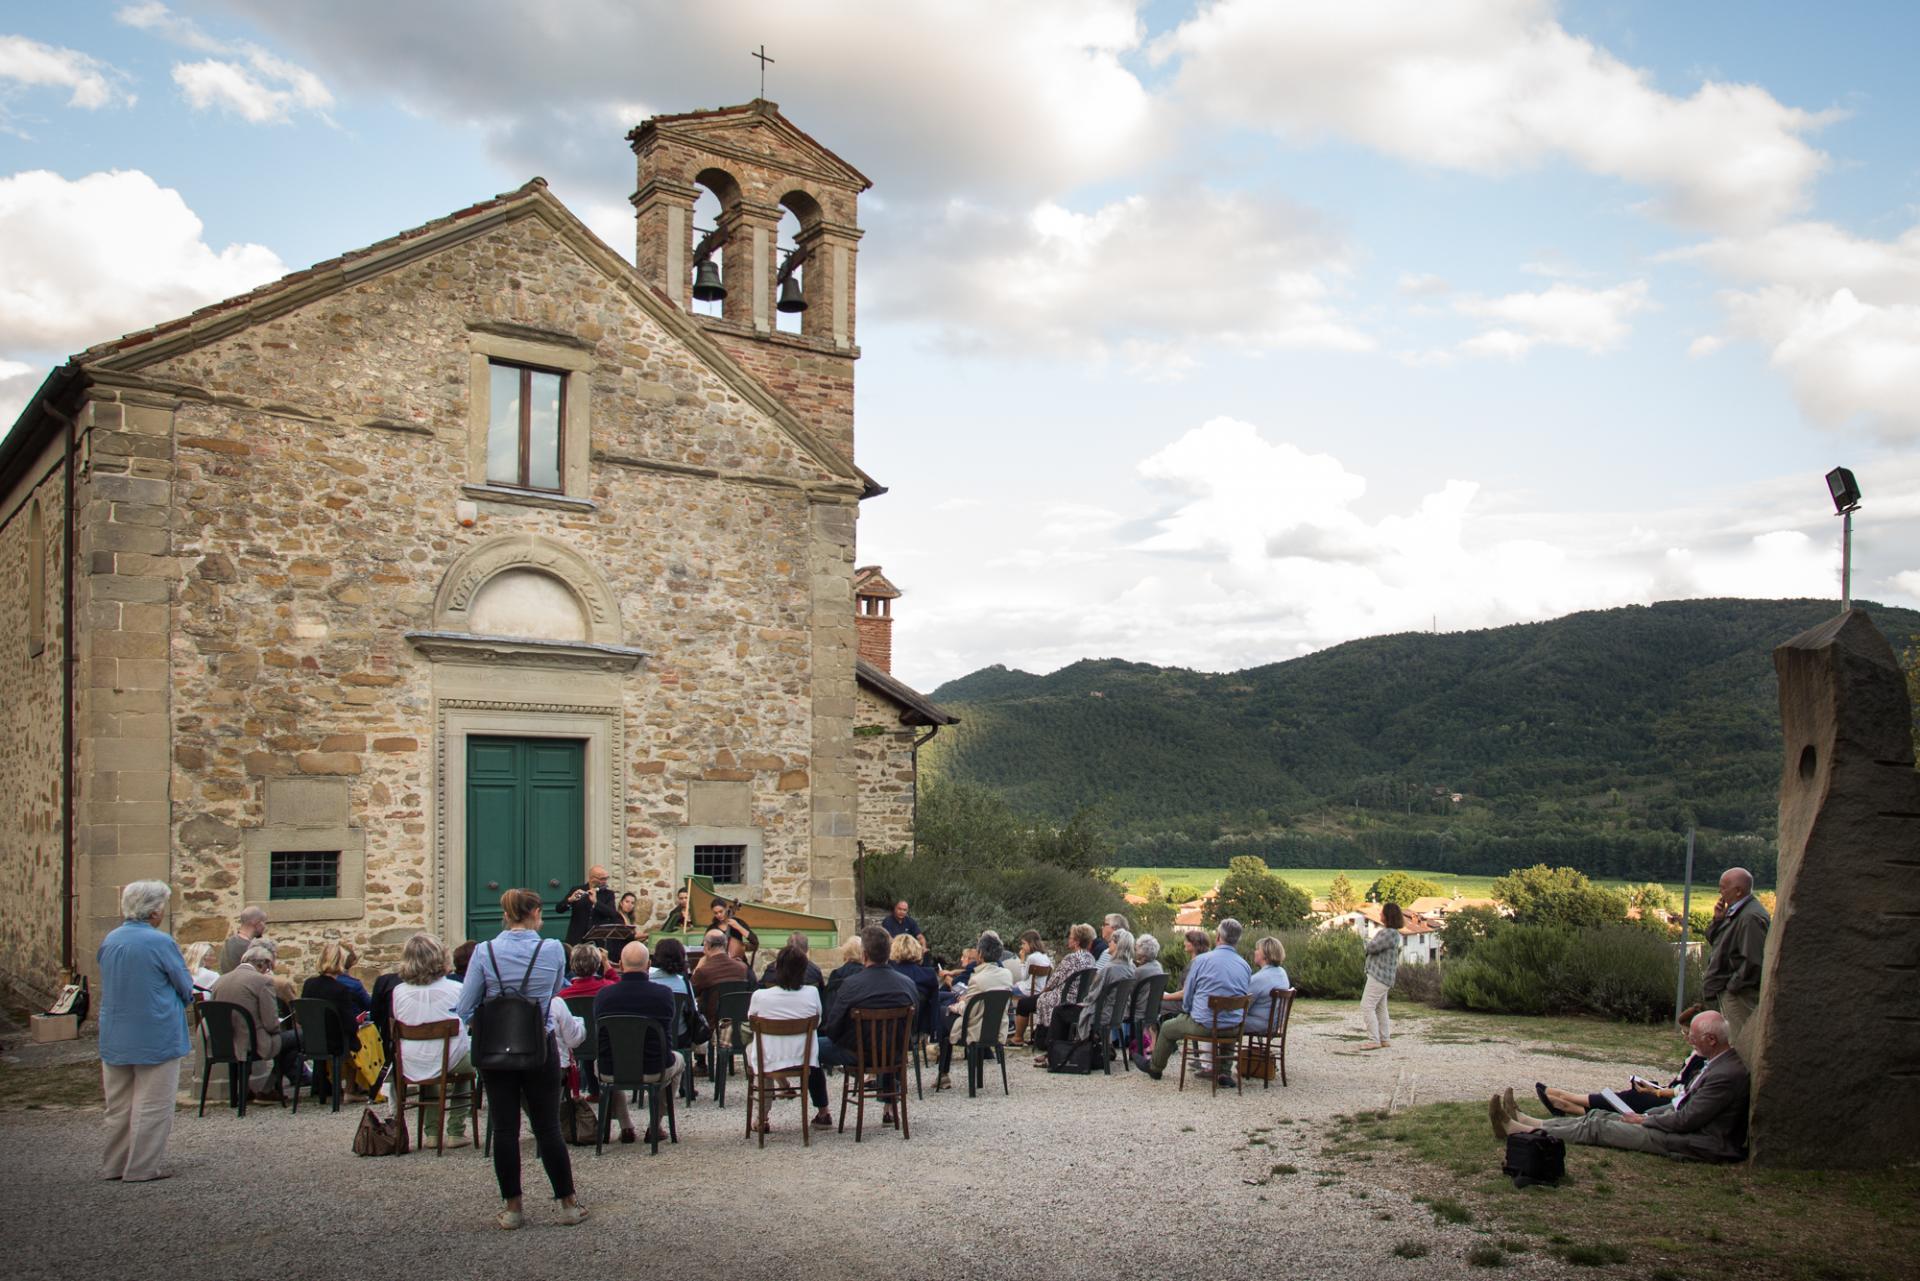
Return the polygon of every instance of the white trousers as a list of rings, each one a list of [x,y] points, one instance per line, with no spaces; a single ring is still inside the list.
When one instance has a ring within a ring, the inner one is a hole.
[[[176,1059],[157,1064],[126,1066],[102,1065],[107,1141],[101,1177],[132,1182],[150,1180],[158,1176],[174,1117],[181,1062]]]
[[[1391,1021],[1388,1009],[1388,998],[1392,987],[1369,976],[1366,981],[1361,1003],[1363,1029],[1370,1040],[1382,1043],[1389,1042],[1391,1035]]]

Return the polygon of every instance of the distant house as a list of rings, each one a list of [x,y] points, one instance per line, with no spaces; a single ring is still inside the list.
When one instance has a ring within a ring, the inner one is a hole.
[[[1406,909],[1401,930],[1402,939],[1401,958],[1404,962],[1430,963],[1437,960],[1441,952],[1440,936],[1436,923],[1416,912]],[[1347,929],[1358,933],[1364,941],[1386,927],[1381,917],[1381,904],[1367,903],[1352,911],[1331,916],[1321,926],[1325,929]]]
[[[1511,915],[1511,910],[1494,898],[1472,897],[1455,895],[1450,897],[1427,896],[1418,898],[1403,906],[1404,910],[1416,913],[1435,922],[1442,923],[1449,916],[1469,907],[1489,908],[1500,912],[1504,915]]]

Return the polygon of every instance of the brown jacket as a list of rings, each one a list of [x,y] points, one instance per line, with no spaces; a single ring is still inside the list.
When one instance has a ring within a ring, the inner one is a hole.
[[[745,963],[728,955],[716,953],[702,959],[692,973],[690,981],[696,1003],[709,1026],[717,1026],[716,1000],[713,989],[728,983],[752,983],[752,973]]]
[[[1658,1136],[1658,1146],[1669,1155],[1704,1161],[1741,1161],[1746,1157],[1750,1081],[1748,1069],[1736,1051],[1729,1048],[1700,1071],[1678,1108],[1647,1113],[1644,1128]]]
[[[217,980],[210,992],[212,1001],[230,1002],[243,1008],[252,1016],[255,1027],[255,1053],[265,1059],[275,1055],[274,1034],[282,1028],[272,978],[251,965],[242,964]],[[244,1043],[245,1025],[237,1018],[232,1021],[236,1049]]]
[[[1758,992],[1770,921],[1767,911],[1758,899],[1750,895],[1741,902],[1733,915],[1717,921],[1707,931],[1712,950],[1703,976],[1703,994],[1709,1001],[1724,993],[1753,994]]]

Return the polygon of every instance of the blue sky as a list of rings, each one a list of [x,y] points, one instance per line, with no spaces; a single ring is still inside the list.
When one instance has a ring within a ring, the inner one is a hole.
[[[863,508],[860,553],[900,583],[896,670],[926,688],[991,661],[1038,670],[1096,655],[1228,670],[1387,630],[1481,627],[1683,595],[1837,595],[1837,531],[1820,474],[1844,461],[1867,492],[1856,541],[1855,595],[1920,606],[1920,167],[1911,143],[1920,11],[1908,4],[1431,2],[934,4],[336,3],[8,4],[0,17],[0,407],[6,418],[63,355],[542,176],[613,245],[629,248],[632,162],[622,134],[646,115],[747,100],[757,89],[756,43],[775,55],[767,96],[875,180],[863,206],[859,461],[893,491]]]

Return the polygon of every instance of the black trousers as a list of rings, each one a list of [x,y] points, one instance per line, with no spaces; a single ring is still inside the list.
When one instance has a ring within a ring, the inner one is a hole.
[[[537,1150],[556,1199],[572,1196],[575,1192],[569,1154],[560,1128],[561,1074],[557,1044],[549,1035],[545,1062],[539,1067],[523,1071],[486,1071],[483,1078],[489,1107],[493,1111],[492,1134],[494,1168],[502,1199],[513,1199],[522,1196],[520,1134],[523,1108],[536,1144]]]

